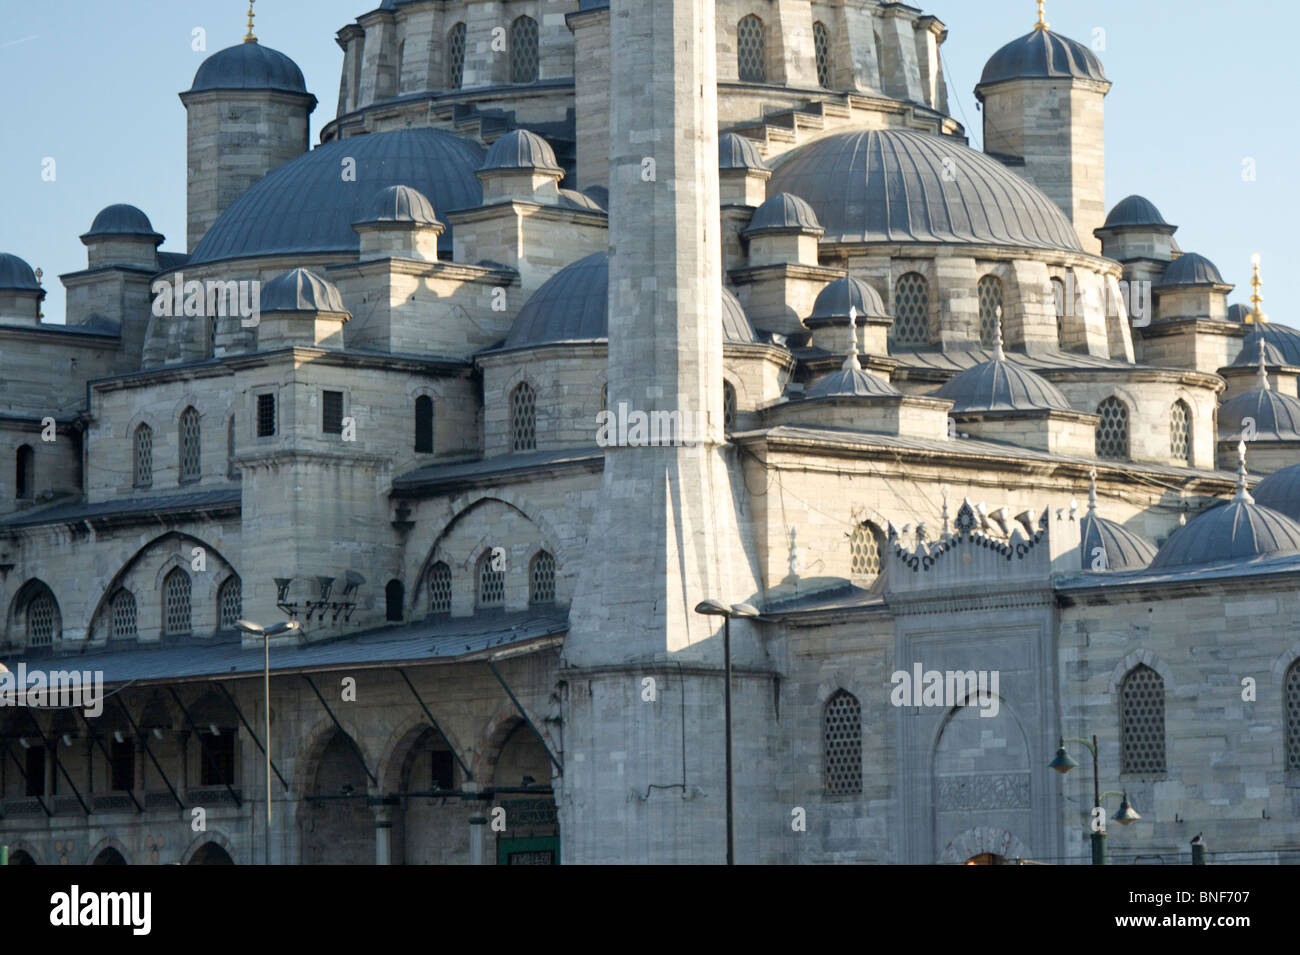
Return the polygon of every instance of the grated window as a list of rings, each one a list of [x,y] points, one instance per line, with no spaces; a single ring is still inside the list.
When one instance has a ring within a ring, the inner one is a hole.
[[[1140,664],[1127,674],[1120,686],[1122,751],[1121,772],[1136,774],[1156,774],[1165,772],[1165,692],[1163,678],[1147,665]]]
[[[256,419],[257,437],[264,437],[276,435],[275,395],[271,394],[257,394]]]
[[[826,704],[823,717],[823,730],[825,759],[824,783],[827,794],[849,794],[862,792],[862,749],[861,706],[856,697],[841,688],[835,692]]]
[[[494,557],[494,548],[489,548],[479,561],[478,576],[478,607],[487,608],[502,606],[505,600],[504,569]]]
[[[181,482],[197,481],[201,477],[200,432],[199,414],[193,407],[189,407],[182,413],[179,424],[179,435],[180,455],[179,466]]]
[[[1300,660],[1296,660],[1288,670],[1284,689],[1287,757],[1287,768],[1292,771],[1300,772]]]
[[[852,533],[850,544],[851,550],[851,575],[856,576],[876,576],[881,572],[882,550],[882,536],[877,528],[870,522],[862,522],[855,527]]]
[[[903,275],[896,281],[894,301],[895,322],[891,329],[890,336],[892,342],[899,345],[925,344],[929,337],[929,313],[928,284],[924,276],[912,271]]]
[[[521,383],[511,392],[510,403],[511,443],[513,451],[528,451],[536,449],[536,398],[534,390],[526,383]]]
[[[152,485],[152,470],[153,452],[152,431],[146,424],[140,424],[134,432],[134,451],[133,484],[137,487],[148,487]]]
[[[342,391],[325,390],[323,394],[322,407],[322,424],[323,432],[329,434],[343,434],[344,396]]]
[[[1000,279],[992,275],[985,275],[978,281],[978,309],[980,328],[980,343],[983,348],[993,349],[997,340],[997,312],[1003,305],[1003,285]]]
[[[1183,400],[1177,400],[1172,407],[1170,418],[1170,446],[1172,459],[1177,463],[1186,464],[1190,463],[1191,435],[1191,414],[1188,406]]]
[[[163,585],[163,631],[167,634],[189,634],[192,629],[191,596],[191,582],[189,576],[179,568],[175,568],[165,577]]]
[[[242,586],[241,579],[237,576],[231,576],[222,585],[218,594],[218,629],[222,631],[234,630],[237,621],[242,617]]]
[[[724,428],[726,432],[731,432],[734,428],[736,417],[736,394],[734,386],[728,382],[724,382],[723,390],[724,404]]]
[[[138,636],[137,605],[134,596],[131,592],[125,589],[120,589],[114,597],[111,604],[111,638],[116,639],[126,639]]]
[[[539,78],[538,24],[535,20],[527,16],[521,16],[510,25],[511,83],[535,83]]]
[[[54,599],[47,594],[40,594],[31,600],[27,609],[27,622],[28,646],[33,647],[51,646],[55,627],[56,609]]]
[[[1096,412],[1101,418],[1096,430],[1096,453],[1099,458],[1127,460],[1129,453],[1129,413],[1126,405],[1119,398],[1109,397],[1101,402]]]
[[[432,453],[434,449],[434,407],[432,398],[428,396],[420,396],[416,399],[414,408],[415,430],[414,449],[416,453]]]
[[[813,28],[816,64],[819,86],[828,89],[832,87],[832,80],[829,30],[823,22],[816,21]]]
[[[463,82],[466,45],[466,25],[462,22],[458,22],[452,27],[447,36],[447,73],[446,84],[448,89],[461,89]]]
[[[530,571],[530,604],[537,605],[555,603],[555,559],[548,551],[541,551],[533,559]]]
[[[747,15],[739,21],[737,29],[737,53],[739,81],[744,82],[763,83],[767,82],[765,39],[765,30],[762,20],[753,15]]]
[[[439,561],[432,566],[429,575],[428,585],[430,601],[429,612],[435,614],[445,614],[451,612],[452,582],[452,577],[450,568],[446,563]]]

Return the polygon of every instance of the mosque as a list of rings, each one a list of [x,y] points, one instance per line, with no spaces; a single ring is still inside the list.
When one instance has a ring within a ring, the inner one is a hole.
[[[1087,863],[1094,827],[1093,740],[1111,862],[1185,862],[1199,833],[1213,862],[1300,862],[1300,332],[1265,317],[1259,263],[1247,303],[1208,258],[1177,245],[1178,196],[1105,201],[1104,106],[1112,82],[1095,52],[1025,12],[1027,32],[991,54],[979,82],[983,152],[950,113],[941,19],[904,3],[865,0],[387,0],[336,32],[343,60],[335,117],[308,143],[316,100],[295,63],[253,33],[205,59],[181,97],[188,145],[186,234],[167,249],[144,209],[109,203],[88,222],[86,268],[63,275],[65,320],[42,314],[46,278],[13,250],[0,256],[0,434],[11,464],[0,473],[0,660],[9,671],[89,672],[104,681],[101,712],[65,705],[0,707],[0,836],[12,864],[723,863],[732,829],[737,863]],[[644,440],[600,421],[631,413],[699,421],[689,442]],[[896,676],[917,673],[966,690],[895,697]]]

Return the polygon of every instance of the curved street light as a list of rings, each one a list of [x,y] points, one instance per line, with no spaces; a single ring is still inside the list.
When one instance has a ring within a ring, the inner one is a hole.
[[[1087,747],[1091,753],[1093,765],[1094,799],[1094,815],[1097,808],[1101,809],[1105,798],[1116,795],[1123,796],[1119,810],[1111,820],[1127,826],[1141,818],[1129,801],[1126,792],[1108,791],[1104,793],[1099,790],[1098,749],[1097,738],[1095,733],[1090,741],[1079,738],[1061,739],[1059,748],[1048,766],[1064,776],[1079,765],[1068,753],[1065,748],[1065,742],[1077,742]],[[1105,834],[1104,829],[1096,829],[1095,824],[1091,835],[1092,855],[1092,865],[1107,865]]]

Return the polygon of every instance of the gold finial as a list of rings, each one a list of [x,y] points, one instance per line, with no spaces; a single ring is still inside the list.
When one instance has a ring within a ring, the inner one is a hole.
[[[254,10],[254,0],[250,0],[250,4],[248,14],[248,32],[244,39],[244,43],[253,42],[257,42],[257,38],[253,32]]]
[[[1045,19],[1045,0],[1038,0],[1037,4],[1038,10],[1038,19],[1034,29],[1037,30],[1049,30],[1049,25]]]
[[[1262,298],[1260,291],[1262,284],[1260,273],[1261,257],[1259,253],[1255,253],[1252,257],[1253,273],[1251,282],[1253,290],[1250,300],[1253,306],[1252,312],[1245,318],[1245,322],[1260,323],[1268,323],[1268,316],[1261,310]]]
[[[34,274],[38,284],[38,286],[41,282],[44,274],[42,269],[38,267],[34,270]]]

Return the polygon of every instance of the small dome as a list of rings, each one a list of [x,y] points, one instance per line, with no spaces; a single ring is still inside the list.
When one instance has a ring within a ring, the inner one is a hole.
[[[979,83],[980,87],[1015,79],[1081,79],[1107,83],[1101,61],[1086,45],[1045,29],[1037,29],[1003,46],[986,63]],[[977,98],[983,99],[977,86]]]
[[[82,236],[83,240],[90,237],[114,235],[136,236],[154,238],[160,244],[164,237],[155,231],[147,215],[137,207],[127,204],[114,204],[103,209],[95,217],[89,231]]]
[[[482,170],[526,169],[533,168],[558,172],[562,170],[550,145],[540,135],[523,129],[510,132],[493,143],[487,153]]]
[[[366,216],[360,221],[365,222],[398,222],[418,224],[431,226],[439,224],[432,203],[420,191],[405,185],[393,185],[380,190],[369,202]]]
[[[732,344],[755,344],[758,338],[737,297],[724,287],[721,291],[721,299],[724,342]]]
[[[1254,389],[1221,403],[1218,413],[1218,432],[1220,441],[1235,440],[1242,437],[1244,419],[1251,418],[1254,422],[1255,440],[1300,440],[1300,399],[1269,389]]]
[[[0,253],[0,290],[42,291],[41,287],[37,280],[33,269],[26,261],[12,254],[6,253]]]
[[[1237,323],[1245,323],[1246,317],[1250,315],[1252,311],[1250,306],[1238,303],[1229,306],[1227,312],[1227,317],[1229,321]]]
[[[807,390],[804,400],[811,399],[848,396],[859,397],[874,397],[897,396],[902,393],[882,379],[859,367],[846,367],[820,379]]]
[[[240,89],[271,90],[294,93],[307,94],[304,78],[300,68],[286,55],[253,41],[241,43],[218,52],[207,58],[198,68],[189,92],[223,89]]]
[[[745,169],[768,170],[769,168],[762,159],[757,147],[751,140],[734,133],[723,133],[719,138],[719,169]]]
[[[818,236],[824,233],[815,213],[809,204],[797,196],[786,193],[780,193],[766,200],[755,212],[745,232],[746,236],[764,232],[783,232],[797,231],[815,232]]]
[[[1287,326],[1270,323],[1252,323],[1251,329],[1243,340],[1241,350],[1230,366],[1237,367],[1257,365],[1259,361],[1260,337],[1262,335],[1265,343],[1265,361],[1269,364],[1300,365],[1300,332]]]
[[[1205,257],[1196,253],[1187,253],[1170,262],[1155,287],[1162,288],[1182,286],[1225,285],[1223,278],[1217,267]]]
[[[952,412],[1047,410],[1070,411],[1071,407],[1064,395],[1053,385],[1035,373],[1012,363],[1004,358],[996,358],[971,367],[952,378],[932,395],[953,401]]]
[[[1300,553],[1300,524],[1288,516],[1254,502],[1250,497],[1239,493],[1236,499],[1205,512],[1174,532],[1159,550],[1150,565],[1150,570],[1155,571],[1271,556],[1282,556]]]
[[[1252,495],[1258,505],[1277,511],[1295,520],[1300,521],[1300,464],[1296,464],[1268,475],[1256,485]]]
[[[1103,229],[1149,226],[1173,228],[1163,217],[1157,208],[1146,198],[1132,194],[1115,205],[1107,217]]]
[[[346,312],[340,293],[334,285],[307,269],[295,268],[277,277],[263,286],[261,296],[261,312],[285,311]]]
[[[879,294],[867,283],[851,276],[846,276],[833,281],[824,288],[816,298],[810,320],[837,321],[843,322],[847,320],[851,308],[856,307],[859,317],[889,318]]]
[[[559,192],[563,205],[573,208],[603,213],[607,211],[594,197],[575,190],[560,188]]]
[[[1088,513],[1081,522],[1081,552],[1082,570],[1093,570],[1098,547],[1104,555],[1104,569],[1113,571],[1142,569],[1149,565],[1157,553],[1157,548],[1144,538],[1126,529],[1120,524]]]

